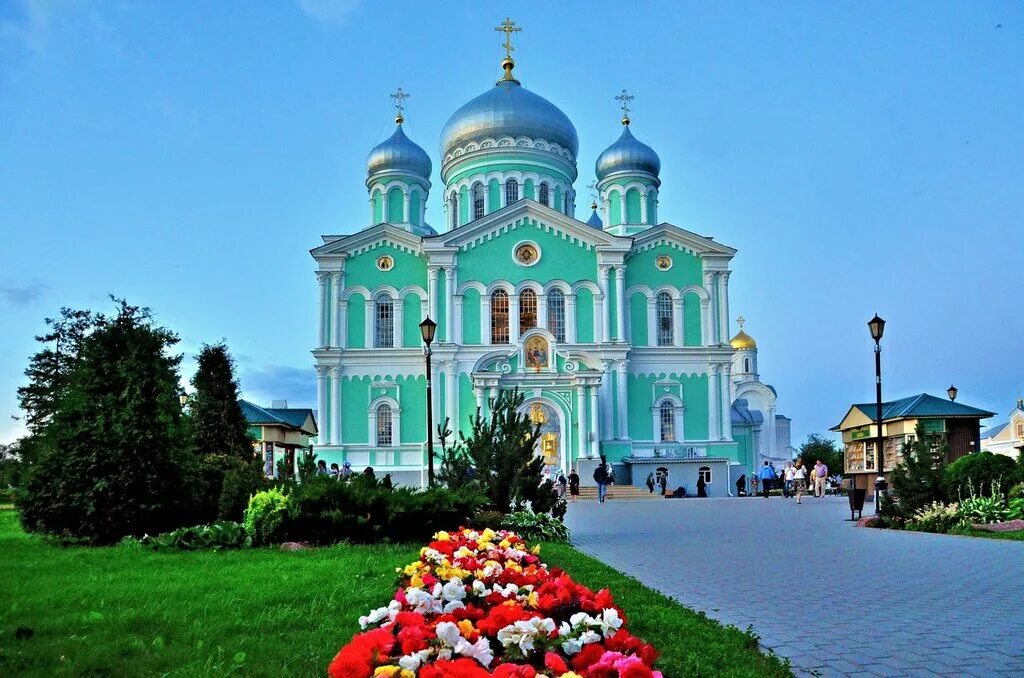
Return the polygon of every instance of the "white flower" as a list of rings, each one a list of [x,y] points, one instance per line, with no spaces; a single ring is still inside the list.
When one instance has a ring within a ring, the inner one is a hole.
[[[443,613],[448,614],[452,613],[456,610],[465,608],[465,605],[460,601],[453,601],[446,604],[443,609]]]
[[[549,618],[531,618],[531,619],[518,621],[499,630],[497,638],[505,648],[516,644],[525,656],[534,649],[534,640],[539,637],[545,637],[551,634],[556,629],[554,621]]]
[[[573,614],[570,618],[569,623],[572,627],[576,627],[582,624],[590,624],[594,621],[592,617],[584,612],[580,612]]]
[[[566,638],[561,645],[564,652],[570,656],[577,654],[582,648],[583,644],[580,640],[571,638]]]
[[[413,672],[417,671],[422,663],[431,655],[431,649],[425,649],[400,658],[398,663],[399,663],[400,668]]]
[[[466,595],[464,583],[459,579],[455,578],[443,585],[440,597],[446,601],[456,601],[464,599]]]
[[[485,597],[488,593],[486,585],[483,581],[478,579],[473,581],[472,588],[473,592],[476,596],[481,597]]]
[[[613,636],[621,627],[623,622],[619,615],[617,610],[613,608],[607,608],[602,611],[601,616],[595,620],[598,623],[605,638]]]
[[[487,668],[494,659],[493,652],[486,637],[480,637],[475,644],[469,643],[467,639],[462,638],[456,646],[454,652],[474,659]]]
[[[459,641],[462,640],[461,632],[456,624],[451,622],[440,622],[437,626],[435,631],[438,639],[446,646],[451,648],[455,648]]]
[[[406,596],[407,604],[416,612],[424,615],[441,611],[441,607],[440,603],[434,596],[427,592],[416,588],[410,587],[406,589]]]
[[[601,636],[597,633],[591,630],[586,630],[580,637],[580,642],[585,645],[586,644],[596,643],[601,641]]]
[[[361,629],[365,630],[368,626],[377,624],[383,620],[389,617],[389,607],[382,607],[371,611],[368,615],[359,617],[359,622]]]

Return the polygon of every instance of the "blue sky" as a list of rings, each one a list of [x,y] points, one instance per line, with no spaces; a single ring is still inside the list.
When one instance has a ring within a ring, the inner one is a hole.
[[[963,402],[1006,414],[1024,387],[1024,234],[1024,10],[1019,2],[593,3],[516,2],[518,75],[525,86],[557,103],[575,123],[580,135],[580,193],[592,178],[594,158],[620,133],[614,95],[624,87],[635,93],[632,131],[659,152],[663,163],[660,217],[738,248],[731,280],[731,309],[759,342],[761,378],[779,389],[780,411],[792,417],[795,441],[838,422],[850,402],[873,400],[873,351],[865,323],[876,311],[888,320],[883,354],[886,397],[942,392],[953,382]],[[281,0],[273,2],[8,2],[0,9],[0,442],[17,436],[15,390],[44,318],[63,305],[109,310],[108,292],[154,308],[159,320],[180,333],[187,357],[205,341],[226,340],[237,359],[244,393],[260,403],[275,398],[312,406],[316,287],[309,251],[324,233],[349,233],[366,225],[365,156],[392,129],[389,93],[399,85],[408,91],[406,132],[438,161],[438,137],[444,121],[458,106],[490,86],[500,72],[497,26],[509,3],[358,2],[354,0]],[[428,203],[428,222],[441,224],[440,191]]]

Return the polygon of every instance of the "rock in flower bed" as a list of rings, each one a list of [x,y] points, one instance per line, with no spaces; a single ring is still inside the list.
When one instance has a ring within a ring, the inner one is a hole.
[[[662,674],[652,669],[658,651],[626,631],[626,620],[607,589],[595,592],[574,582],[564,571],[548,567],[539,559],[539,547],[529,550],[523,540],[513,532],[464,529],[456,533],[438,532],[428,546],[421,549],[420,559],[400,570],[399,587],[392,602],[359,619],[363,631],[355,636],[330,663],[329,674],[334,678],[439,678],[444,677],[661,678]]]

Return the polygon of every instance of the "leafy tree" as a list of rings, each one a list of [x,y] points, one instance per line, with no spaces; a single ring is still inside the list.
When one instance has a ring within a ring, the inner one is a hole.
[[[985,451],[963,456],[951,463],[946,469],[947,491],[950,497],[954,499],[962,495],[966,497],[971,493],[968,484],[979,496],[991,496],[993,484],[999,484],[1004,494],[1017,479],[1017,465],[1011,457]]]
[[[842,474],[844,470],[844,460],[843,453],[837,442],[833,439],[817,433],[811,433],[798,450],[797,456],[809,470],[819,459],[828,466],[829,474]]]
[[[535,455],[535,446],[540,434],[538,426],[531,423],[527,415],[520,411],[525,396],[517,390],[500,392],[498,397],[490,401],[490,414],[486,419],[478,412],[470,418],[472,430],[468,438],[460,431],[458,440],[448,444],[447,439],[450,435],[447,425],[440,431],[443,451],[440,477],[455,490],[472,482],[480,486],[492,507],[502,511],[512,510],[514,503],[529,502],[535,512],[554,512],[558,515],[564,515],[564,501],[558,499],[552,482],[543,477],[543,458]],[[468,460],[471,473],[464,460]]]
[[[181,358],[169,352],[179,339],[169,330],[155,325],[150,311],[115,299],[119,309],[115,317],[99,317],[79,346],[78,355],[46,428],[45,440],[36,463],[31,466],[25,492],[18,497],[24,525],[29,531],[48,533],[93,544],[112,544],[125,536],[164,532],[174,527],[189,491],[181,480],[182,455],[187,455],[182,427],[177,368]]]
[[[239,402],[239,388],[234,373],[234,363],[223,342],[211,345],[204,345],[197,357],[197,370],[191,381],[194,391],[189,398],[189,422],[196,453],[201,456],[214,455],[225,455],[247,462],[254,458],[253,441],[248,432],[248,427]]]
[[[937,501],[945,503],[948,499],[946,477],[946,461],[948,450],[948,443],[937,444],[937,439],[927,435],[918,427],[915,439],[904,444],[902,461],[890,472],[891,499],[882,503],[882,514],[888,518],[905,519],[911,517],[918,509]]]
[[[44,347],[31,357],[25,374],[30,383],[17,389],[19,407],[25,414],[26,426],[33,435],[41,434],[57,410],[58,404],[66,390],[83,342],[101,318],[90,311],[78,310],[62,307],[58,318],[46,318],[45,323],[49,328],[47,332],[34,338]]]

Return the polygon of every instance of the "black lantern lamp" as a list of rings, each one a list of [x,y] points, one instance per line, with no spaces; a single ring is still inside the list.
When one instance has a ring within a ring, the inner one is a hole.
[[[951,401],[955,401],[958,393],[958,389],[952,384],[947,390],[947,395]]]
[[[880,358],[880,342],[884,333],[885,321],[876,314],[868,323],[871,336],[875,343],[876,410],[877,437],[876,442],[876,466],[877,476],[875,482],[875,504],[876,516],[880,514],[881,504],[887,487],[887,483],[884,474],[884,452],[881,379]]]
[[[434,340],[437,324],[427,316],[419,325],[425,348],[426,402],[427,434],[428,486],[434,486],[434,467],[432,395],[431,356],[431,345]]]

